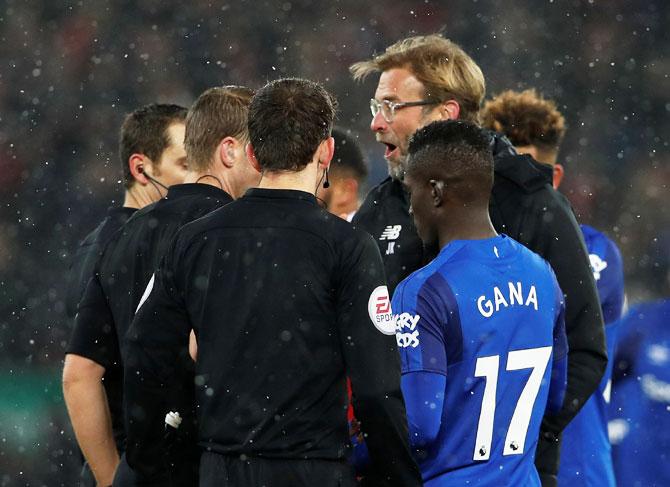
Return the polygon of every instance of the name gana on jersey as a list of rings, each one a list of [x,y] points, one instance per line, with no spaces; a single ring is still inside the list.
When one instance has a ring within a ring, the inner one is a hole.
[[[498,286],[494,286],[493,291],[493,302],[485,295],[481,295],[477,300],[477,307],[480,314],[486,318],[490,317],[501,309],[510,306],[520,305],[527,306],[533,306],[536,311],[538,310],[538,303],[537,292],[535,286],[531,285],[526,296],[524,298],[524,289],[521,282],[512,283],[508,282],[508,286],[507,299]]]

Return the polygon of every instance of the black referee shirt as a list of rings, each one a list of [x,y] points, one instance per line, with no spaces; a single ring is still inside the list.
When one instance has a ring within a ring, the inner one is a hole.
[[[93,278],[104,249],[111,238],[135,212],[136,208],[122,207],[109,207],[105,218],[80,244],[73,256],[68,276],[66,307],[68,317],[74,322],[78,306],[84,295],[88,282]],[[115,440],[118,449],[123,450],[125,437],[124,431],[122,409],[122,374],[119,366],[106,368],[103,381],[112,418],[112,427]],[[72,342],[67,352],[82,356],[94,361],[98,362],[97,357],[89,348],[73,346]]]
[[[126,369],[126,389],[138,399],[135,415],[161,427],[163,394],[173,375],[176,351],[193,327],[199,343],[196,378],[200,446],[211,451],[237,457],[244,455],[271,458],[344,460],[349,443],[347,427],[345,374],[351,378],[354,408],[366,434],[374,473],[391,479],[393,485],[420,485],[420,475],[410,453],[404,405],[400,389],[399,363],[382,262],[376,245],[369,235],[319,208],[313,195],[301,191],[251,189],[239,200],[183,228],[167,252],[147,301],[140,307],[128,335],[128,349],[138,363],[134,370]],[[129,440],[138,444],[137,465],[145,465],[152,460],[141,456],[152,439],[136,437],[136,430],[129,430]]]
[[[69,318],[74,319],[78,305],[84,293],[89,280],[93,275],[98,261],[108,241],[125,222],[132,216],[136,209],[128,207],[109,207],[107,211],[107,215],[97,227],[80,243],[72,257],[68,277],[66,304],[66,311]]]
[[[118,232],[109,241],[97,266],[94,278],[89,282],[77,316],[68,352],[85,356],[99,363],[107,369],[119,367],[119,363],[126,358],[124,338],[142,295],[167,247],[180,227],[231,201],[231,197],[223,191],[210,185],[198,184],[182,184],[170,187],[165,198],[136,212]],[[160,444],[160,437],[155,442]]]

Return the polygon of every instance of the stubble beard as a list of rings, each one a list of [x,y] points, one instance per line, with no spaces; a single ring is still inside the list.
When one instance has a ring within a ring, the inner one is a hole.
[[[407,162],[408,158],[406,155],[401,157],[397,162],[387,161],[388,167],[389,176],[393,179],[401,182],[404,178],[405,173],[407,169]]]

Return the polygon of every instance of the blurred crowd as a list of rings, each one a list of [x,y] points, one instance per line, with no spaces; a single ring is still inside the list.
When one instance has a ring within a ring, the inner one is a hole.
[[[383,3],[353,1],[217,2],[197,0],[188,3],[156,0],[126,1],[31,2],[4,0],[0,18],[0,357],[0,389],[5,395],[24,376],[27,367],[59,370],[71,325],[66,321],[64,279],[74,247],[99,221],[106,207],[119,203],[122,187],[116,135],[123,115],[140,105],[156,101],[189,105],[204,88],[224,84],[243,84],[255,88],[276,77],[299,76],[323,82],[341,103],[338,124],[357,133],[370,163],[370,185],[386,176],[382,150],[369,131],[369,102],[376,79],[357,86],[346,68],[406,35],[440,31],[461,45],[485,71],[488,97],[503,90],[532,87],[557,101],[569,124],[561,158],[569,173],[561,189],[571,201],[580,220],[606,232],[623,252],[628,300],[634,302],[668,294],[670,258],[670,176],[668,79],[667,34],[670,6],[660,0],[641,2],[615,1],[515,2],[513,9],[501,1],[422,1]],[[46,433],[30,447],[45,460],[44,470],[31,471],[32,485],[52,485],[55,471],[64,486],[77,461],[60,405],[52,408],[58,387],[34,387],[48,405],[39,421]],[[0,461],[23,466],[22,452],[0,449]],[[0,439],[19,434],[6,417],[0,420]],[[14,485],[9,477],[0,472],[0,485]]]

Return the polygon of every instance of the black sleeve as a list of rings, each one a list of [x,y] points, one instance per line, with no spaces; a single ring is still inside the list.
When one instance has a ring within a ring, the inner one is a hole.
[[[127,448],[126,454],[128,463],[144,481],[159,482],[166,477],[163,440],[164,432],[164,419],[167,412],[168,400],[174,384],[180,376],[178,367],[186,358],[181,356],[188,353],[188,340],[191,327],[183,302],[183,298],[175,285],[174,243],[149,283],[126,337],[127,357],[124,367],[124,402],[126,414]]]
[[[101,365],[107,370],[119,364],[120,353],[117,335],[112,314],[97,275],[94,275],[89,281],[75,317],[75,323],[66,353],[78,355],[89,359]]]
[[[560,433],[578,412],[597,387],[604,373],[607,363],[607,354],[603,321],[596,287],[582,234],[570,206],[561,195],[552,190],[547,192],[548,197],[536,211],[526,228],[533,237],[527,242],[522,242],[549,262],[565,295],[566,311],[565,319],[568,342],[568,381],[563,405],[559,413],[546,413],[543,420],[536,458],[536,465],[541,474],[555,475],[558,468],[558,451],[560,444]]]
[[[389,298],[385,283],[383,266],[377,245],[370,236],[359,230],[354,240],[343,246],[343,258],[338,292],[337,321],[347,374],[351,380],[354,411],[364,433],[372,464],[370,478],[365,479],[373,485],[392,485],[405,486],[422,485],[419,470],[411,455],[405,407],[400,387],[400,362],[395,339],[395,330]]]

